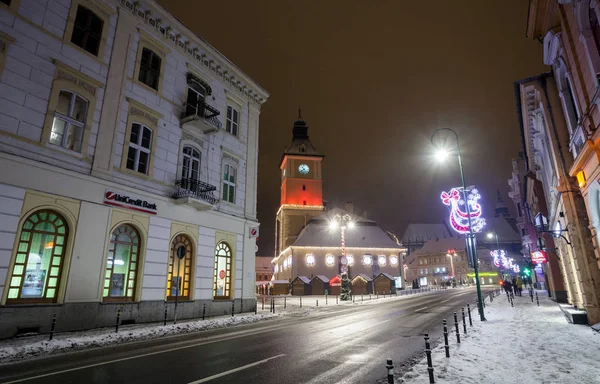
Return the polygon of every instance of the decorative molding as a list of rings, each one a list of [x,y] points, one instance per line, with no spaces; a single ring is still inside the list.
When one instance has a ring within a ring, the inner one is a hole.
[[[205,67],[215,75],[227,83],[241,95],[256,103],[260,104],[264,103],[269,96],[267,92],[258,86],[250,86],[237,79],[233,76],[228,76],[228,71],[222,69],[228,67],[227,62],[220,62],[215,58],[210,58],[204,53],[201,45],[196,42],[196,40],[202,40],[195,36],[191,38],[176,30],[173,26],[165,25],[162,19],[158,18],[159,15],[153,15],[151,10],[147,9],[141,9],[141,5],[139,1],[120,0],[115,0],[117,4],[125,8],[144,23],[148,25],[157,33],[161,35],[164,40],[168,40],[172,44],[197,62],[201,67]]]
[[[135,115],[140,116],[150,121],[156,126],[158,126],[158,120],[164,117],[163,115],[157,112],[150,109],[144,105],[126,96],[126,100],[129,102],[130,106],[129,110],[129,114],[135,116]]]
[[[77,71],[69,66],[56,59],[52,59],[54,64],[56,65],[56,79],[67,81],[82,87],[95,96],[97,88],[103,88],[103,84],[100,82],[82,73]]]
[[[197,137],[187,132],[183,131],[182,132],[181,140],[187,140],[192,141],[199,145],[203,150],[204,148],[204,141]]]

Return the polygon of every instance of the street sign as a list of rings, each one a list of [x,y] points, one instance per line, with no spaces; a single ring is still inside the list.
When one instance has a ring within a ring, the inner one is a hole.
[[[183,259],[184,258],[186,254],[186,250],[184,245],[180,245],[177,249],[177,256],[179,259]]]
[[[340,260],[341,264],[344,266],[346,266],[348,264],[348,260],[346,256],[342,256]]]
[[[542,264],[547,262],[547,255],[545,251],[541,250],[533,252],[532,253],[531,255],[532,263],[537,264]]]

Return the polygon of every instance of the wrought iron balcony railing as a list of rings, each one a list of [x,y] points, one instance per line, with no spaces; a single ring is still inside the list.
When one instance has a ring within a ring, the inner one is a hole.
[[[181,119],[198,118],[213,126],[218,129],[222,128],[222,124],[218,117],[220,115],[220,111],[203,101],[201,101],[195,104],[184,103],[185,110],[181,113]]]
[[[181,179],[176,181],[177,190],[174,193],[173,198],[177,199],[190,197],[203,200],[210,204],[214,205],[219,202],[219,199],[213,195],[213,192],[216,191],[216,187],[207,183],[202,182],[198,180],[190,179]]]

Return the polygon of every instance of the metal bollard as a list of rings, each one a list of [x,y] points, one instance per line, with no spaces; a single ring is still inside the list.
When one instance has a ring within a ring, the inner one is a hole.
[[[433,365],[432,367],[431,349],[429,341],[429,337],[428,334],[424,335],[427,360],[428,370],[429,376],[429,380],[430,384],[435,383]]]
[[[365,301],[364,300],[364,297],[363,296],[365,295],[361,294],[361,302]]]
[[[286,309],[287,305],[286,301],[287,297],[285,295],[284,298],[284,309]]]
[[[300,296],[300,301],[299,299],[300,303],[300,308],[302,308],[302,296]]]
[[[465,316],[465,312],[464,307],[461,308],[462,312],[462,316],[463,328],[463,332],[466,336],[467,333],[467,330]]]
[[[383,291],[383,298],[386,298],[386,293],[387,292]]]
[[[393,366],[392,359],[388,357],[386,366],[387,372],[387,374],[388,384],[394,384]]]
[[[204,302],[203,306],[202,319],[204,322],[205,318],[206,308],[206,304]],[[264,301],[263,303],[263,310],[264,308]],[[165,318],[166,320],[166,317]]]
[[[336,306],[338,303],[338,295],[336,295]]]
[[[316,307],[318,307],[318,299],[316,299]]]
[[[372,300],[372,296],[373,295],[369,294],[369,301]]]
[[[446,357],[449,358],[450,356],[449,350],[448,333],[447,323],[446,319],[443,319],[443,327],[444,331],[443,332],[444,336],[444,340],[445,346],[444,345]]]
[[[490,293],[490,303],[494,302],[493,301],[493,297],[494,297],[493,293],[494,292]]]
[[[378,299],[378,290],[376,293],[376,299]]]
[[[534,299],[532,290],[531,292],[530,290],[530,296],[532,304],[534,300]]]
[[[511,307],[514,307],[513,299],[511,297],[510,301]]]
[[[262,309],[264,312],[265,298],[263,295],[262,302]]]
[[[233,300],[232,300],[232,308],[231,317],[234,317],[235,301]]]
[[[539,299],[536,291],[536,295],[535,293],[536,297],[537,306],[539,307]]]
[[[53,316],[52,320],[50,333],[49,340],[50,342],[53,338],[54,330],[55,330],[56,318],[56,313],[54,313]]]
[[[117,316],[115,332],[118,333],[119,326],[121,313],[121,310],[119,310],[117,314]]]
[[[165,304],[164,317],[164,321],[163,325],[166,326],[168,313],[168,309],[166,305]]]
[[[454,313],[455,327],[456,333],[457,343],[460,344],[460,337],[458,321],[457,317],[457,313],[455,311]]]
[[[275,301],[273,297],[272,302],[272,313],[275,314]]]
[[[255,316],[257,314],[258,302],[259,301],[255,301]]]

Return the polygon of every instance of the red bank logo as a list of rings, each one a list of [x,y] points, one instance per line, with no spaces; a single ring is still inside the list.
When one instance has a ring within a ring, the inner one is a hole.
[[[153,214],[157,214],[157,205],[142,199],[136,198],[131,197],[126,195],[107,190],[105,193],[104,203],[110,205],[116,206],[129,209],[136,210],[142,212]]]

